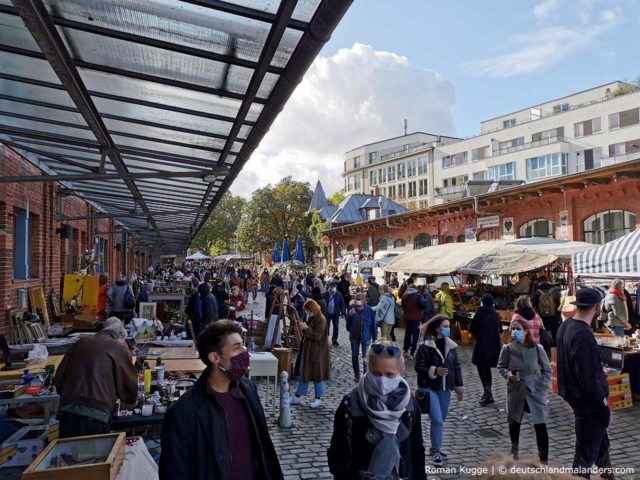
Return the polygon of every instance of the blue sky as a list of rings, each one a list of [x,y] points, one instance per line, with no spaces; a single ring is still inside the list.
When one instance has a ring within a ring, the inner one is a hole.
[[[313,64],[232,188],[233,193],[249,196],[255,189],[290,175],[313,185],[320,179],[328,195],[344,187],[343,166],[345,152],[365,144],[401,135],[403,119],[408,118],[409,130],[464,137],[479,133],[481,121],[615,80],[634,80],[640,73],[640,0],[355,0],[330,40]]]
[[[640,6],[637,0],[610,1],[559,0],[555,1],[505,0],[356,0],[323,50],[322,55],[331,56],[342,48],[349,48],[356,42],[370,45],[376,50],[388,51],[406,57],[411,64],[437,72],[454,85],[456,100],[454,116],[458,134],[464,136],[479,132],[479,121],[617,79],[630,80],[640,74],[640,37]],[[526,59],[534,63],[538,57],[540,64],[521,74],[504,77],[505,72],[491,76],[474,72],[468,63],[519,51],[532,56]],[[605,11],[616,17],[599,18]],[[556,52],[568,44],[566,51]],[[413,129],[421,128],[413,123]]]

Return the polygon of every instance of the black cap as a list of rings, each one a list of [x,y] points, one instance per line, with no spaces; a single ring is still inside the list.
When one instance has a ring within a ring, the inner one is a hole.
[[[577,291],[576,296],[576,300],[570,303],[579,307],[591,307],[601,302],[602,297],[599,291],[595,289],[586,287],[588,288],[583,288]]]

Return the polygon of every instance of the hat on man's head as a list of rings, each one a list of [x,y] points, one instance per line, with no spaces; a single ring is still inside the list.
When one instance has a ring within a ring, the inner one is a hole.
[[[576,292],[576,300],[570,303],[579,307],[591,307],[598,304],[602,301],[602,297],[599,291],[595,289],[586,287],[581,289]]]

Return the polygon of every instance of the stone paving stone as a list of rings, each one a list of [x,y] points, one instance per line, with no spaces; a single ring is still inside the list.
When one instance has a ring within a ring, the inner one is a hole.
[[[307,404],[313,397],[313,389],[310,385],[309,395],[301,405],[292,406],[292,429],[282,429],[277,424],[277,418],[269,417],[271,435],[287,479],[332,478],[328,470],[326,452],[331,439],[334,413],[342,397],[356,385],[352,372],[349,341],[344,322],[341,321],[339,343],[331,352],[332,380],[325,385],[326,392],[319,409],[310,409]],[[465,394],[462,403],[453,398],[444,429],[443,450],[449,457],[447,467],[481,467],[498,455],[509,455],[510,447],[506,410],[506,381],[493,370],[493,393],[496,404],[483,408],[477,403],[483,392],[475,367],[471,363],[472,346],[460,345],[458,349],[465,386]],[[636,473],[615,477],[624,480],[640,479],[640,434],[637,429],[640,424],[640,405],[612,412],[609,432],[612,462],[615,467],[636,467]],[[571,408],[556,394],[549,392],[550,419],[548,426],[550,442],[550,465],[568,467],[572,465],[574,450],[574,419]],[[529,416],[525,415],[521,430],[520,447],[521,457],[538,458],[534,429]],[[429,420],[426,415],[422,420],[428,466],[432,468],[432,458],[428,457],[429,439]],[[406,362],[405,376],[412,387],[417,386],[413,359]],[[459,474],[429,474],[430,479],[445,480],[475,477]],[[484,438],[475,433],[482,428],[490,428],[503,434],[500,438]],[[254,309],[264,312],[264,302],[261,296]],[[296,381],[290,381],[290,394],[295,393]],[[402,341],[403,331],[396,328],[398,339]]]

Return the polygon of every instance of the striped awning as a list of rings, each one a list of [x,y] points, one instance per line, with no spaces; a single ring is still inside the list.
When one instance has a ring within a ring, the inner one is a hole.
[[[640,278],[640,228],[618,239],[587,251],[577,253],[572,256],[573,271],[575,275],[606,277],[635,278]]]

